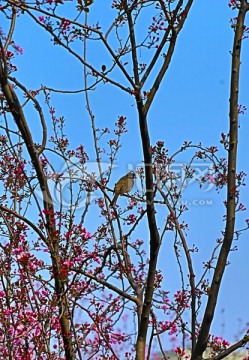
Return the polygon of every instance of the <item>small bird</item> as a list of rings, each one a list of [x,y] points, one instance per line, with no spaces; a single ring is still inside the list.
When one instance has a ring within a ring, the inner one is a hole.
[[[135,179],[136,177],[135,172],[131,171],[129,173],[119,179],[114,188],[114,195],[113,199],[110,204],[111,206],[115,205],[119,195],[122,195],[129,192],[133,188]]]

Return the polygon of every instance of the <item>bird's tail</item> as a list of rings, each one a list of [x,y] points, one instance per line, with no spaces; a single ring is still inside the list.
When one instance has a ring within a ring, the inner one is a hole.
[[[110,206],[114,206],[115,205],[118,198],[119,194],[115,194],[110,204]]]

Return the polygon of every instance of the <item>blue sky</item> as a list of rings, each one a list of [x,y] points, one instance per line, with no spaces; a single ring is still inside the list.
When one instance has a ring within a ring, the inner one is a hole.
[[[229,24],[229,19],[237,14],[227,7],[227,1],[197,1],[191,10],[183,30],[180,34],[170,68],[159,90],[149,116],[149,126],[152,143],[163,139],[170,153],[175,153],[186,139],[196,144],[201,142],[204,146],[219,145],[221,157],[227,155],[219,142],[221,132],[227,132],[228,128],[230,72],[233,31]],[[24,55],[16,57],[16,62],[19,69],[17,77],[28,88],[34,89],[43,84],[57,88],[78,89],[83,87],[83,67],[62,49],[53,45],[48,36],[29,19],[23,16],[17,22],[15,41],[24,48]],[[127,164],[141,164],[142,152],[139,136],[138,121],[132,96],[123,94],[112,86],[106,84],[90,94],[90,99],[96,118],[96,123],[100,128],[113,125],[119,115],[127,116],[128,134],[123,137],[123,143],[111,181],[112,185],[127,171]],[[236,325],[238,317],[249,322],[248,303],[248,259],[249,245],[248,233],[244,233],[236,243],[240,250],[230,254],[229,260],[231,264],[227,269],[222,286],[217,309],[217,317],[211,331],[220,335],[223,320],[225,324],[222,335],[232,340],[238,329]],[[190,201],[206,199],[212,201],[211,205],[192,205],[186,219],[189,224],[188,238],[189,244],[197,244],[201,250],[194,256],[196,272],[201,272],[202,262],[208,260],[216,239],[221,236],[224,225],[223,219],[224,208],[221,203],[225,197],[224,190],[217,194],[213,189],[206,193],[198,189],[198,185],[191,184],[184,197]],[[53,95],[52,99],[59,115],[64,115],[66,119],[66,132],[72,143],[72,147],[80,143],[84,144],[89,152],[91,161],[95,161],[91,136],[90,121],[85,110],[84,95]],[[248,112],[240,120],[240,129],[238,155],[239,169],[249,173],[249,164],[247,158],[249,125]],[[248,57],[249,53],[249,40],[243,41],[240,94],[240,103],[249,107]],[[109,13],[104,15],[101,3],[92,6],[88,19],[100,17],[100,24],[108,27]],[[166,249],[159,258],[159,268],[167,266],[174,270],[174,253]],[[108,61],[101,50],[91,49],[88,59],[99,66]],[[164,280],[170,290],[180,286],[176,267],[176,276],[172,275],[175,271],[170,271],[170,276]],[[37,142],[40,135],[35,119],[30,119]],[[238,227],[243,226],[244,219],[249,217],[248,209],[237,223]],[[179,163],[188,161],[188,154],[184,153],[178,157]],[[244,201],[248,207],[248,187],[242,191]],[[226,314],[219,315],[224,307]]]

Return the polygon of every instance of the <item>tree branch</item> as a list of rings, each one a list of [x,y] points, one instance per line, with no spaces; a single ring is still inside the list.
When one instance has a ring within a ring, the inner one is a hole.
[[[149,95],[146,102],[144,106],[144,111],[145,115],[147,114],[150,107],[152,103],[158,89],[167,70],[172,58],[174,51],[177,38],[178,35],[184,24],[186,19],[186,15],[184,16],[182,16],[176,29],[172,26],[171,25],[171,30],[172,34],[170,40],[169,39],[170,43],[167,53],[164,58],[164,62],[159,72],[149,93]],[[189,0],[184,10],[184,13],[187,14],[189,11],[192,5],[194,0]]]
[[[35,109],[38,111],[42,127],[43,133],[42,143],[41,146],[37,152],[38,152],[38,156],[42,153],[45,148],[47,140],[47,129],[43,112],[42,113],[42,109],[39,103],[36,99],[17,79],[10,76],[9,75],[9,79],[16,84],[19,88],[23,90],[26,95],[33,101],[35,105]]]
[[[78,273],[82,274],[90,279],[91,279],[102,285],[103,285],[116,293],[124,298],[125,298],[137,304],[138,304],[138,299],[121,290],[115,286],[100,278],[90,273],[88,273],[78,268],[73,268],[71,269],[77,273]]]
[[[240,66],[241,46],[243,37],[245,17],[248,8],[241,3],[235,28],[232,58],[231,84],[230,93],[230,139],[228,155],[227,190],[226,223],[224,238],[213,277],[210,290],[207,304],[195,349],[192,356],[191,360],[201,360],[203,352],[204,352],[207,346],[209,330],[213,319],[221,283],[234,235],[236,201],[236,172],[237,154],[238,132],[238,102],[239,84]]]
[[[236,350],[242,347],[248,342],[249,342],[249,336],[247,335],[242,339],[225,350],[221,353],[213,357],[212,360],[219,360],[223,359]]]

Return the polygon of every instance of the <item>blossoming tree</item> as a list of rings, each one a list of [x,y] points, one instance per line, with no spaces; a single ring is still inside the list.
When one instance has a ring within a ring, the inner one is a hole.
[[[191,21],[191,9],[194,5],[194,0],[121,0],[105,1],[79,0],[75,3],[57,0],[31,1],[1,0],[0,58],[1,110],[0,163],[1,199],[0,208],[1,228],[0,285],[0,351],[2,359],[168,359],[165,339],[176,334],[180,342],[174,349],[178,359],[187,359],[186,348],[191,348],[191,360],[201,360],[205,351],[216,360],[224,358],[247,343],[249,338],[246,332],[233,346],[218,335],[211,335],[210,330],[215,314],[218,295],[235,235],[235,218],[244,208],[240,199],[240,186],[244,185],[245,173],[237,171],[238,115],[246,109],[238,104],[241,47],[248,31],[245,20],[249,5],[248,0],[230,0],[228,5],[236,14],[232,22],[234,37],[232,53],[230,103],[230,122],[228,135],[223,132],[220,145],[227,151],[227,158],[219,158],[217,146],[206,147],[186,141],[175,154],[165,148],[164,139],[152,144],[148,124],[151,108],[169,67],[185,22]],[[180,203],[185,183],[194,176],[193,161],[200,159],[212,163],[212,170],[199,179],[201,184],[211,183],[218,189],[226,189],[225,213],[225,228],[214,246],[211,257],[200,276],[195,273],[193,255],[198,249],[187,242],[184,216],[188,208]],[[47,33],[54,46],[62,49],[80,65],[84,86],[79,90],[62,90],[44,84],[33,89],[28,88],[15,63],[17,54],[24,52],[16,40],[19,22],[31,21],[35,31]],[[113,190],[112,175],[126,131],[128,119],[121,113],[116,120],[113,132],[111,120],[99,128],[95,120],[95,108],[90,99],[98,88],[107,88],[126,98],[132,99],[140,132],[136,140],[142,144],[143,165],[135,168],[140,189],[126,196],[126,201],[110,206]],[[74,141],[65,135],[66,119],[58,114],[53,102],[55,94],[63,96],[81,96],[90,119],[97,169],[89,170],[89,156],[83,143],[73,147]],[[163,284],[164,270],[158,266],[158,257],[169,232],[175,240],[171,245],[175,254],[181,280],[178,290],[172,295]],[[191,159],[184,169],[183,180],[179,183],[179,175],[172,167],[177,156],[186,150],[191,152]],[[57,163],[65,164],[58,170]],[[186,269],[181,266],[183,261],[187,264]],[[102,17],[97,13],[101,9]]]

